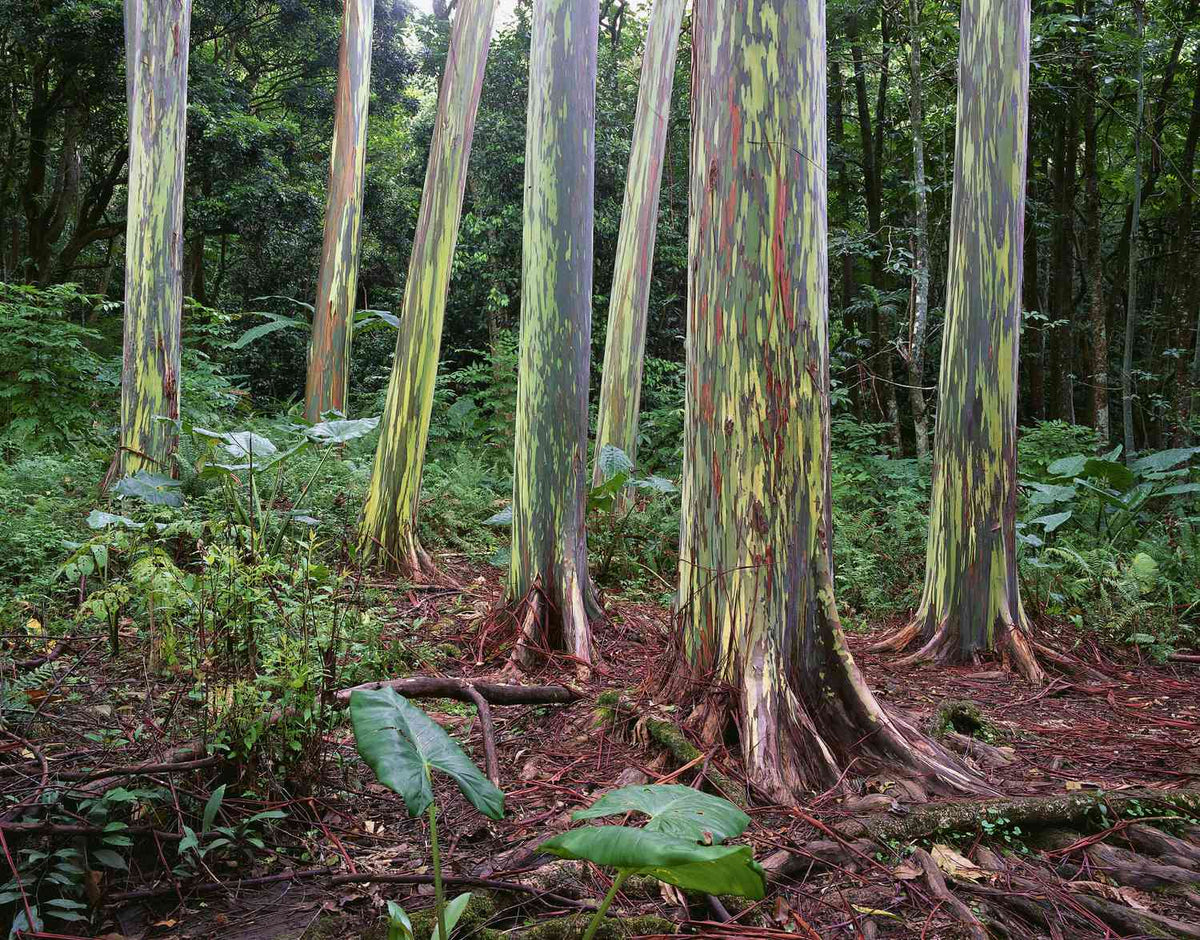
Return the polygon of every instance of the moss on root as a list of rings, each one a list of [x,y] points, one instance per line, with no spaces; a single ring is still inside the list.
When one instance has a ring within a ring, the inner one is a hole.
[[[932,721],[932,732],[934,737],[941,739],[953,732],[991,744],[995,744],[1003,738],[998,727],[983,715],[978,705],[968,700],[949,700],[942,703],[935,712]]]

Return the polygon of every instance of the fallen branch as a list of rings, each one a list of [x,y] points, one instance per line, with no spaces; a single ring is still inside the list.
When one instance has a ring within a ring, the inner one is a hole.
[[[23,834],[78,836],[91,836],[114,835],[113,830],[104,827],[82,824],[71,824],[44,822],[0,822],[0,830]],[[121,828],[117,834],[123,835],[153,834],[162,839],[173,841],[181,841],[183,835],[146,826]]]
[[[475,687],[468,685],[467,690],[468,694],[475,705],[480,722],[487,773],[488,777],[495,786],[500,787],[500,780],[499,767],[495,744],[494,729],[489,703]]]
[[[583,694],[572,688],[561,685],[538,686],[480,681],[473,681],[452,677],[415,676],[367,683],[338,691],[334,698],[340,703],[347,703],[354,690],[373,690],[388,687],[409,698],[424,698],[433,697],[450,698],[469,703],[475,702],[469,690],[473,689],[490,704],[502,706],[532,704],[569,704],[582,698]]]
[[[1031,797],[1000,801],[961,801],[942,803],[915,810],[905,817],[879,819],[856,817],[838,824],[839,832],[851,838],[867,836],[880,841],[894,840],[907,842],[949,831],[971,831],[979,828],[979,821],[990,816],[1002,816],[1010,823],[1028,828],[1077,823],[1102,804],[1108,807],[1108,819],[1118,819],[1127,807],[1134,803],[1163,805],[1200,815],[1200,790],[1137,789],[1114,792],[1098,791],[1081,791],[1046,797]]]
[[[330,886],[363,883],[433,885],[433,876],[420,874],[362,873],[337,874],[329,868],[311,868],[307,869],[290,869],[273,875],[242,879],[230,882],[202,883],[183,889],[188,895],[205,895],[223,892],[233,893],[245,888],[308,879],[327,878]],[[582,910],[594,910],[595,904],[565,897],[517,882],[485,878],[444,875],[441,882],[448,886],[480,888],[499,891],[529,894],[552,901],[557,905]],[[104,903],[110,906],[151,899],[175,893],[177,888],[174,884],[111,894]]]
[[[61,779],[73,781],[87,781],[110,777],[174,773],[214,766],[226,761],[220,754],[202,758],[171,762],[147,763],[111,768],[100,768],[90,771],[65,771],[58,774]]]

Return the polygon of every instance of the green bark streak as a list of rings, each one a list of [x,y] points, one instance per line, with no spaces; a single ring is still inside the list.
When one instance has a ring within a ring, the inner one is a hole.
[[[121,476],[144,468],[169,473],[177,438],[171,423],[156,419],[179,417],[180,328],[182,301],[182,247],[188,52],[191,0],[125,0],[127,94],[130,140],[127,227],[126,231],[124,344],[121,405],[121,447],[115,467]]]
[[[516,410],[512,543],[509,596],[518,600],[538,586],[548,602],[551,632],[548,642],[588,662],[592,657],[587,611],[591,590],[587,568],[585,514],[590,339],[593,250],[595,85],[598,29],[598,0],[535,0],[533,9],[525,174],[519,381]]]
[[[415,535],[421,480],[439,358],[445,306],[458,231],[473,133],[492,32],[495,0],[462,0],[456,13],[443,77],[421,206],[406,283],[406,293],[373,472],[361,523],[362,556],[411,573],[428,572],[432,565]]]
[[[678,42],[685,0],[657,0],[652,13],[643,53],[639,92],[609,306],[604,364],[601,383],[595,451],[598,456],[605,444],[613,444],[635,460],[646,325],[656,233],[663,158],[666,142]],[[598,464],[594,471],[596,484],[604,481]]]
[[[957,129],[945,333],[942,346],[931,515],[924,594],[915,622],[928,654],[958,661],[994,649],[1023,625],[1015,559],[1017,371],[1023,259],[1024,189],[1027,137],[1030,8],[1028,0],[964,0],[962,7]]]
[[[367,127],[374,0],[345,0],[328,192],[306,385],[306,418],[316,422],[322,413],[332,410],[345,411],[357,281],[363,182]]]
[[[693,95],[686,408],[678,609],[683,653],[692,676],[708,689],[736,689],[738,724],[747,771],[758,785],[784,799],[801,787],[829,782],[853,752],[870,751],[896,764],[921,763],[895,723],[878,707],[847,649],[835,606],[830,569],[825,10],[820,0],[802,5],[789,0],[696,0],[693,18]]]

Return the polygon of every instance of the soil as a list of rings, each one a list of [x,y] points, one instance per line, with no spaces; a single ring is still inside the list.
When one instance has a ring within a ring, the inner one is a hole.
[[[867,853],[829,836],[854,817],[894,819],[916,811],[903,788],[879,776],[859,780],[850,767],[842,790],[804,797],[795,807],[768,805],[750,791],[752,825],[746,836],[758,859],[824,842],[835,850],[833,859],[787,868],[760,903],[691,898],[633,879],[616,902],[618,936],[660,936],[674,929],[708,937],[956,937],[977,935],[966,917],[990,915],[993,935],[1099,937],[1188,934],[1135,917],[1143,911],[1186,925],[1200,924],[1200,886],[1132,887],[1118,868],[1108,871],[1096,846],[1130,849],[1124,822],[1102,815],[1071,826],[1065,843],[982,814],[978,825],[905,844],[877,844]],[[190,769],[120,777],[106,786],[164,786],[201,804],[220,785],[261,798],[225,800],[220,818],[231,824],[267,809],[286,812],[269,833],[267,849],[248,857],[219,856],[205,869],[173,881],[178,836],[197,820],[180,810],[133,822],[135,843],[128,870],[101,869],[89,877],[95,929],[52,936],[279,938],[383,936],[384,901],[399,900],[411,913],[431,908],[432,888],[391,883],[334,884],[333,875],[428,875],[427,821],[409,818],[399,797],[379,785],[357,757],[347,722],[326,735],[319,752],[292,766],[202,760]],[[471,808],[447,779],[438,780],[439,828],[448,875],[537,884],[538,892],[484,893],[465,936],[578,936],[578,923],[562,919],[604,896],[611,875],[592,866],[552,861],[535,853],[540,841],[570,826],[570,813],[615,786],[644,781],[694,782],[715,769],[744,784],[735,751],[702,748],[703,761],[686,769],[644,735],[627,713],[683,718],[651,693],[666,645],[670,613],[654,605],[612,601],[595,637],[601,658],[574,705],[492,707],[507,816],[492,823]],[[953,730],[999,749],[1006,766],[980,766],[994,788],[1010,797],[1037,797],[1089,790],[1200,788],[1200,667],[1193,663],[1157,663],[1125,650],[1104,649],[1055,625],[1039,624],[1038,641],[1069,654],[1080,667],[1036,690],[995,666],[894,668],[866,647],[898,625],[885,623],[873,636],[853,635],[851,645],[881,701],[916,715],[928,729]],[[0,731],[0,795],[6,858],[26,846],[57,849],[82,843],[79,835],[22,832],[10,826],[48,789],[88,785],[62,777],[72,771],[178,760],[171,752],[196,734],[191,676],[151,676],[129,641],[123,658],[113,661],[100,637],[77,639],[56,665],[55,686],[34,691],[38,716],[25,739]],[[393,589],[394,640],[410,642],[407,625],[422,616],[421,639],[451,653],[440,673],[470,679],[497,676],[515,639],[515,625],[485,614],[501,597],[496,569],[455,573],[470,589],[470,604],[448,589]],[[445,699],[420,702],[482,763],[481,738],[473,709]],[[1140,811],[1191,846],[1200,834],[1188,812],[1146,804]],[[577,684],[575,664],[553,657],[521,681]],[[88,676],[83,703],[60,695],[64,674]],[[1133,912],[1132,933],[1122,931],[1118,915],[1079,899],[1087,897]],[[932,851],[935,873],[928,878],[913,847]],[[623,708],[597,707],[603,692],[619,692]],[[972,865],[958,868],[937,846],[948,847]],[[114,728],[122,731],[120,743],[101,742]],[[952,890],[937,891],[938,870]]]

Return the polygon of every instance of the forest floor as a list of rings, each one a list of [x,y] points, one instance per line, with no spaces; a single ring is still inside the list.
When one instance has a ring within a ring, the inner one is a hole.
[[[1066,631],[1040,639],[1077,657],[1080,667],[1035,691],[1008,673],[986,668],[897,668],[866,650],[870,636],[851,636],[851,646],[883,703],[908,710],[972,755],[1002,801],[961,814],[952,803],[940,821],[882,775],[855,780],[847,790],[817,794],[793,807],[771,805],[750,792],[748,841],[772,874],[766,901],[716,903],[632,880],[617,901],[618,936],[659,936],[679,930],[707,937],[1200,937],[1200,801],[1168,800],[1142,790],[1196,792],[1200,785],[1200,667],[1191,663],[1162,664],[1092,645]],[[191,675],[153,677],[133,648],[114,661],[100,637],[75,639],[36,704],[30,739],[0,736],[0,793],[34,806],[47,790],[166,787],[172,798],[131,822],[129,868],[88,874],[95,930],[52,936],[279,938],[384,936],[383,901],[399,899],[410,912],[430,908],[429,861],[426,820],[408,818],[399,797],[379,785],[358,758],[348,721],[335,724],[301,773],[206,756],[192,746],[202,710]],[[633,782],[710,783],[716,772],[744,782],[736,755],[720,748],[685,763],[646,734],[645,716],[681,720],[671,707],[654,701],[654,677],[662,667],[670,614],[655,605],[615,602],[595,633],[602,663],[581,687],[570,662],[551,662],[523,682],[571,684],[583,694],[570,705],[493,706],[495,741],[508,813],[501,823],[482,818],[445,779],[438,787],[444,865],[454,877],[520,883],[520,889],[483,891],[458,936],[578,936],[578,921],[563,920],[601,898],[611,883],[601,869],[537,855],[539,842],[570,826],[570,814],[605,790]],[[490,615],[501,594],[495,568],[459,573],[466,590],[398,588],[391,593],[395,643],[447,643],[439,674],[470,679],[493,678],[504,664],[516,629]],[[224,800],[218,817],[231,826],[269,809],[287,814],[269,825],[265,851],[215,854],[190,872],[176,871],[184,804],[202,804],[221,783],[262,797]],[[78,846],[92,835],[82,817],[23,829],[7,811],[0,829],[8,858],[22,846]],[[421,703],[478,758],[482,755],[479,723],[471,706],[436,698]],[[69,676],[87,677],[70,698],[62,693]]]

